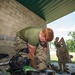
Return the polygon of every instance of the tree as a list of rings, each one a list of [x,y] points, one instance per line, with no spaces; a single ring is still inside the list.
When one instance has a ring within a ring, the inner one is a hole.
[[[69,32],[68,35],[69,36],[73,37],[71,38],[73,39],[66,40],[66,44],[69,51],[71,52],[75,52],[75,32],[73,31],[74,32]]]
[[[70,35],[75,42],[75,31],[71,32],[69,32],[68,35],[69,37]]]

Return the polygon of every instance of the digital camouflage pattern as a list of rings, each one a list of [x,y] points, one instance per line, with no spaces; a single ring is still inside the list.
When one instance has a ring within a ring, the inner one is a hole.
[[[59,42],[57,46],[57,42],[59,41],[55,41],[54,43],[56,47],[57,51],[56,49],[56,54],[58,58],[58,63],[61,71],[67,71],[66,64],[66,63],[70,63],[71,61],[71,59],[66,46],[65,42],[63,38],[61,38],[60,42]],[[63,65],[63,69],[62,67]]]
[[[46,60],[47,56],[45,54],[43,50],[43,47],[39,44],[35,53],[35,59],[34,57],[35,61],[36,65],[37,63],[38,69],[46,69],[47,68],[46,64]],[[20,55],[21,53],[21,56],[26,57],[30,58],[29,57],[29,55],[23,52],[20,52],[19,51],[24,48],[27,48],[27,42],[24,41],[18,37],[16,37],[14,46],[17,53],[19,52]]]

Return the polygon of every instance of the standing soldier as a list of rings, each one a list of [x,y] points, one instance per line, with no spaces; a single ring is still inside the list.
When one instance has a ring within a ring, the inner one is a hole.
[[[60,71],[67,72],[68,72],[66,67],[66,63],[72,62],[71,61],[70,56],[67,49],[63,36],[60,40],[59,42],[59,37],[56,37],[54,44],[55,44],[56,48],[57,49],[56,54],[58,58],[58,62],[60,70]],[[62,69],[62,67],[63,67],[63,68]]]

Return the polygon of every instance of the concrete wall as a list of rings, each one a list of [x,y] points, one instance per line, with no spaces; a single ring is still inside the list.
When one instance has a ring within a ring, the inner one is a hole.
[[[10,54],[10,56],[14,55],[15,51],[14,50],[13,43],[14,45],[14,39],[16,32],[20,30],[25,27],[32,25],[38,26],[41,27],[45,27],[46,23],[45,21],[35,14],[29,10],[25,7],[20,4],[15,0],[0,0],[0,53],[6,53]]]

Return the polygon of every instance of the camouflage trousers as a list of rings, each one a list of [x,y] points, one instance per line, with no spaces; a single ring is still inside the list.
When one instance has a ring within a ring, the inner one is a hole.
[[[64,71],[66,68],[66,63],[64,57],[63,59],[63,54],[61,46],[60,48],[57,48],[56,54],[58,58],[58,64],[61,71]]]
[[[57,49],[56,54],[58,58],[58,62],[60,70],[65,71],[67,70],[66,63],[70,63],[70,59],[67,49],[64,47],[60,47],[58,48]]]
[[[43,47],[39,44],[38,48],[36,50],[34,58],[35,63],[38,67],[39,70],[46,69],[47,68],[46,63],[47,56],[46,55],[43,50]],[[26,42],[20,38],[18,37],[16,37],[14,46],[17,53],[18,53],[19,52],[19,54],[21,54],[22,57],[28,57],[29,59],[29,54],[22,52],[20,52],[19,51],[22,49],[27,48],[27,42]]]

